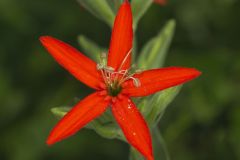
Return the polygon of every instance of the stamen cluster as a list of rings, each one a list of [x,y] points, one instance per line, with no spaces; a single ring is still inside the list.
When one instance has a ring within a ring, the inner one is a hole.
[[[133,68],[135,67],[130,67],[129,69],[123,70],[121,69],[123,65],[120,66],[120,67],[116,72],[114,68],[106,65],[106,55],[107,54],[103,53],[100,58],[100,63],[97,64],[97,70],[99,70],[100,71],[106,86],[109,95],[114,97],[118,95],[121,92],[122,88],[122,84],[126,81],[131,79],[132,81],[133,79],[133,84],[137,87],[141,86],[141,84],[138,78],[133,77],[134,75],[140,72],[140,70],[137,70],[133,71]],[[123,64],[125,61],[122,62],[122,63]],[[131,52],[130,50],[129,52]]]

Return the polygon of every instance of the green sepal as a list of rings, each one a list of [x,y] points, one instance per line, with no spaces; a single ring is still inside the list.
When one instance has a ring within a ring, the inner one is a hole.
[[[134,19],[133,26],[134,30],[138,29],[137,28],[137,26],[138,22],[141,18],[151,5],[153,2],[153,0],[132,0],[131,3],[132,10]]]
[[[99,62],[100,60],[100,54],[107,52],[107,50],[99,46],[94,42],[88,38],[82,35],[78,36],[78,42],[80,45],[83,51],[83,53],[90,57],[90,58],[96,62]]]
[[[153,38],[145,45],[140,53],[137,63],[140,66],[144,68],[158,68],[163,66],[166,55],[171,42],[172,38],[174,34],[175,26],[175,21],[173,20],[169,20],[167,23],[157,36]]]
[[[114,21],[115,15],[111,7],[107,1],[105,0],[77,0],[80,4],[95,16],[100,19],[107,23],[110,26],[112,26]]]

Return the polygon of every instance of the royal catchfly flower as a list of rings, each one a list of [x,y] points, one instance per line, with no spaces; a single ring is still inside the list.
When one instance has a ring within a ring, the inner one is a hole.
[[[131,64],[131,56],[133,36],[132,23],[132,14],[129,2],[125,0],[121,6],[116,16],[112,33],[108,56],[103,55],[100,63],[96,63],[69,45],[61,41],[49,36],[42,36],[40,39],[43,45],[59,64],[71,73],[76,78],[90,87],[96,90],[95,92],[79,102],[58,122],[51,132],[47,140],[47,144],[51,145],[74,134],[92,120],[99,116],[108,108],[110,108],[117,122],[121,128],[128,142],[147,158],[147,160],[153,160],[152,144],[151,140],[150,131],[143,117],[131,99],[131,97],[138,97],[147,96],[164,89],[184,83],[200,75],[199,71],[192,68],[176,67],[172,67],[142,71],[133,71]]]

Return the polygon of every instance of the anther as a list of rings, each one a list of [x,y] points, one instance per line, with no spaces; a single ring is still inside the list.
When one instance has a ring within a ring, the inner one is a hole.
[[[104,52],[100,54],[100,58],[102,59],[106,59],[107,55],[105,52]]]
[[[107,66],[103,68],[108,72],[113,72],[114,70],[114,68],[109,66]]]
[[[103,52],[103,53],[100,54],[100,63],[102,63],[105,67],[106,64],[106,60],[107,62],[106,57],[107,59],[107,54]]]
[[[97,70],[100,70],[104,68],[103,64],[100,63],[100,65],[98,62],[97,66]]]
[[[133,83],[135,87],[140,87],[141,85],[141,83],[139,79],[137,78],[131,78],[133,79]]]
[[[143,72],[143,70],[141,69],[137,69],[136,71],[135,69],[135,74],[139,74]]]

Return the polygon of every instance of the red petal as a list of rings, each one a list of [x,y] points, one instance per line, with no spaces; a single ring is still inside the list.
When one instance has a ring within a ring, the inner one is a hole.
[[[58,141],[60,141],[74,134],[84,126],[92,120],[94,119],[103,113],[106,109],[109,103],[109,101],[103,99],[105,98],[101,96],[100,97],[99,92],[97,92],[90,95],[81,101],[68,112],[58,123],[53,129],[50,134],[47,140],[47,144],[49,145],[53,144]]]
[[[112,106],[112,111],[115,118],[118,123],[122,129],[123,132],[126,138],[132,146],[133,146],[149,160],[153,160],[152,149],[152,144],[151,139],[150,132],[145,121],[135,105],[130,99],[124,96],[121,100],[117,99],[116,101]]]
[[[154,0],[154,2],[160,4],[161,5],[165,5],[167,2],[167,0]]]
[[[42,36],[44,37],[40,37],[40,40],[44,46],[54,58],[57,62],[67,70],[74,76],[79,80],[87,85],[92,88],[97,89],[99,88],[99,86],[101,79],[100,75],[97,70],[96,67],[96,63],[87,57],[85,56],[74,48],[67,44],[61,41],[56,39],[49,36]]]
[[[108,66],[110,66],[116,69],[116,70],[121,69],[128,69],[131,64],[131,54],[132,53],[128,54],[132,47],[133,32],[132,27],[132,16],[131,7],[128,1],[124,1],[119,10],[115,20],[114,25],[112,32],[111,40],[110,45],[108,57]]]
[[[174,67],[167,67],[169,68],[154,69],[142,72],[142,73],[133,75],[136,78],[138,78],[141,84],[139,87],[134,86],[132,79],[126,82],[125,82],[123,91],[121,92],[131,96],[136,97],[143,96],[147,96],[154,93],[167,88],[182,84],[193,79],[197,77],[202,73],[197,70],[192,68]]]

